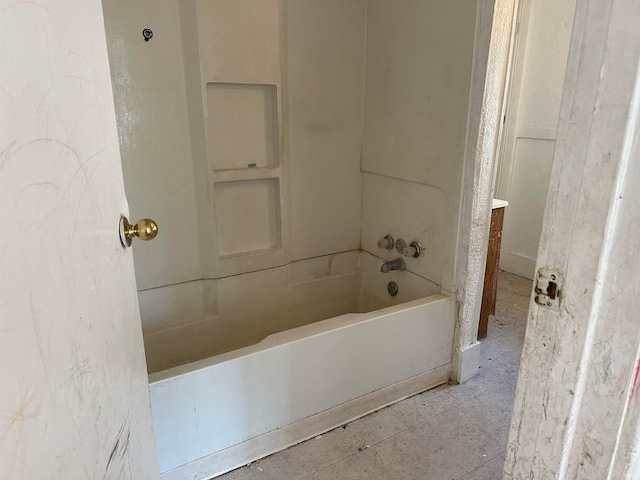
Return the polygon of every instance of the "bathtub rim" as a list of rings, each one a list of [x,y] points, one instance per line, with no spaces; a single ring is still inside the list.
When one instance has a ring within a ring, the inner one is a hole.
[[[304,338],[314,337],[331,330],[339,330],[357,324],[403,311],[415,309],[434,302],[451,299],[449,293],[442,291],[438,293],[399,304],[363,313],[347,313],[269,335],[258,343],[220,354],[149,374],[148,379],[150,387],[160,386],[164,382],[170,381],[175,378],[189,374],[242,357],[255,355],[265,350],[279,348]]]

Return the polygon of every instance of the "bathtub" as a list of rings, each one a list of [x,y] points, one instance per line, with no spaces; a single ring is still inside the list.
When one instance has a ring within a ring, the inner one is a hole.
[[[452,297],[441,292],[438,286],[408,271],[379,273],[381,260],[364,252],[348,252],[338,257],[315,259],[308,265],[290,265],[257,274],[272,281],[263,287],[286,297],[309,291],[321,312],[312,314],[316,309],[276,308],[278,313],[287,317],[287,322],[276,322],[280,331],[270,333],[258,328],[257,337],[247,330],[246,345],[238,347],[240,335],[222,330],[218,336],[231,339],[232,349],[219,344],[207,352],[198,346],[192,356],[189,352],[189,335],[193,344],[209,344],[219,327],[245,330],[255,322],[242,315],[229,321],[218,314],[226,309],[218,303],[219,310],[214,317],[172,328],[153,331],[145,337],[150,368],[149,383],[162,479],[207,479],[322,433],[406,397],[444,383],[449,378],[454,324]],[[249,293],[257,277],[255,273],[233,277],[235,287]],[[398,283],[399,294],[391,298],[385,286],[392,280]],[[263,306],[257,308],[266,319],[272,314]],[[338,294],[346,289],[356,300]],[[336,314],[336,308],[347,309],[348,313]],[[329,313],[333,318],[318,319]]]

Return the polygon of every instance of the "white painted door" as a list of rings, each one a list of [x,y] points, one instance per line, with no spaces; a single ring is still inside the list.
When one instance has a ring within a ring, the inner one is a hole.
[[[640,283],[640,56],[640,4],[635,0],[612,0],[607,2],[577,2],[548,199],[537,265],[556,272],[556,283],[559,287],[559,302],[549,300],[550,306],[531,303],[512,421],[505,471],[505,479],[640,479],[640,326],[639,315]]]
[[[159,478],[131,250],[121,247],[117,229],[120,213],[127,213],[121,169],[101,5],[99,0],[49,0],[42,2],[0,1],[0,8],[0,336],[0,479],[148,479]]]

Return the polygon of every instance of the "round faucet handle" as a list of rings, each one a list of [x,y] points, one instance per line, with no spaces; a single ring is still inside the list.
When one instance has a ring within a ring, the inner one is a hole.
[[[394,240],[390,235],[386,235],[386,236],[377,241],[377,246],[382,249],[392,250],[394,246],[395,245]]]
[[[412,242],[409,246],[404,248],[403,250],[403,254],[408,257],[418,258],[421,254],[424,249],[421,245],[416,242]]]

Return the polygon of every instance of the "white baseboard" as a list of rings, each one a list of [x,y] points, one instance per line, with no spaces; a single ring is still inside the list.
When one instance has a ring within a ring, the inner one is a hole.
[[[301,420],[292,423],[286,426],[251,439],[161,474],[161,480],[204,480],[227,472],[311,438],[406,398],[444,383],[450,378],[451,364],[449,363],[429,371],[415,376]]]
[[[535,274],[536,264],[536,258],[531,258],[518,254],[502,249],[500,253],[499,269],[512,273],[519,276],[533,280]]]
[[[473,344],[468,346],[463,349],[459,348],[457,350],[456,360],[454,362],[452,373],[452,379],[460,384],[475,376],[478,372],[480,361],[480,356],[481,344],[477,341]]]

